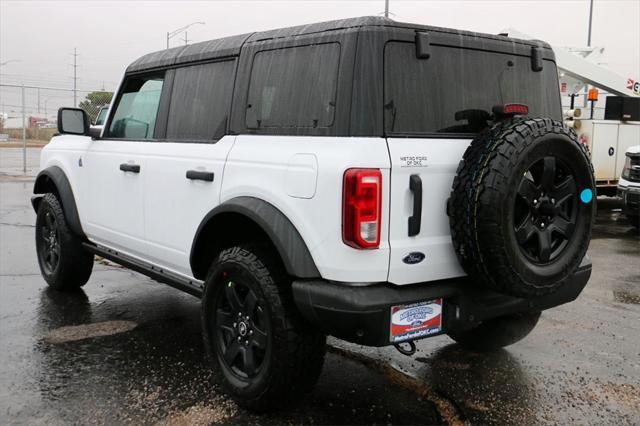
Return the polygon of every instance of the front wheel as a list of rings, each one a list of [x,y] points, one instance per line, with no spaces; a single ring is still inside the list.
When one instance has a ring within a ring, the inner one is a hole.
[[[83,249],[81,238],[77,236],[68,228],[60,202],[54,194],[48,193],[41,199],[38,209],[35,228],[36,232],[35,238],[38,261],[42,276],[51,288],[61,291],[73,290],[83,286],[89,279],[92,271],[94,255]]]
[[[462,346],[472,350],[483,351],[492,351],[515,343],[525,338],[536,326],[541,314],[540,312],[527,312],[500,317],[489,320],[472,329],[456,332],[447,333],[450,337]]]
[[[255,411],[264,411],[285,406],[310,390],[317,380],[322,368],[325,351],[325,336],[310,325],[300,316],[294,304],[288,279],[281,265],[265,246],[239,246],[222,251],[212,266],[206,279],[202,305],[202,320],[205,346],[215,369],[215,375],[230,396],[240,405]]]

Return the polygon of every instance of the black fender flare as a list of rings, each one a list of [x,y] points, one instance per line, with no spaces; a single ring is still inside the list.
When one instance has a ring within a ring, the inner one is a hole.
[[[285,215],[273,205],[263,200],[253,197],[243,196],[228,200],[213,209],[204,217],[199,226],[194,237],[190,254],[190,266],[195,277],[197,266],[196,258],[199,240],[202,231],[211,221],[215,221],[216,217],[224,213],[234,213],[242,215],[251,220],[265,232],[277,250],[288,273],[293,276],[301,278],[319,278],[320,274],[306,244],[297,229]]]
[[[51,192],[51,185],[53,185],[60,200],[67,223],[71,230],[77,235],[84,238],[85,235],[82,229],[72,188],[66,175],[60,167],[56,166],[51,166],[39,172],[36,178],[33,191],[34,194],[43,194]],[[34,196],[32,199],[32,204],[36,213],[42,196]]]

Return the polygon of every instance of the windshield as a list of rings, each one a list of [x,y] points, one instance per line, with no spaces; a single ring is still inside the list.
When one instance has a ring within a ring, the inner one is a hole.
[[[476,133],[483,129],[494,106],[510,103],[521,103],[529,106],[529,116],[562,119],[556,67],[553,62],[544,60],[543,71],[537,72],[531,71],[531,57],[444,46],[432,46],[430,59],[416,59],[415,43],[397,42],[388,42],[385,48],[385,85],[384,89],[385,133],[421,134],[430,133]]]

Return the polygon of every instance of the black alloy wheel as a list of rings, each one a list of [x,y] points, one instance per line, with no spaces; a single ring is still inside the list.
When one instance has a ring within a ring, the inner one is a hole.
[[[575,178],[572,174],[570,168],[562,161],[553,156],[546,156],[532,164],[522,178],[518,188],[514,213],[514,221],[513,225],[517,241],[522,253],[531,261],[537,264],[546,264],[555,260],[567,246],[574,233],[578,210],[578,191]]]
[[[248,286],[239,281],[229,279],[218,289],[221,293],[217,299],[219,303],[216,307],[216,336],[221,353],[220,358],[231,371],[241,380],[255,377],[263,368],[267,353],[270,349],[269,338],[270,327],[266,309],[259,301],[255,292]]]
[[[38,237],[40,240],[40,244],[38,244],[43,266],[47,274],[53,274],[57,270],[61,254],[60,238],[57,221],[52,211],[49,208],[44,214],[44,220]]]
[[[325,335],[306,322],[297,309],[291,290],[291,280],[274,248],[264,243],[256,243],[230,247],[221,251],[212,263],[206,278],[202,300],[202,325],[205,349],[214,368],[213,373],[217,382],[221,384],[225,392],[241,406],[256,412],[262,412],[290,406],[308,393],[316,382],[321,371],[325,352]]]
[[[83,238],[73,233],[67,224],[61,203],[54,194],[47,193],[38,201],[35,229],[35,239],[38,262],[43,277],[52,289],[63,291],[76,289],[86,284],[91,275],[94,255],[84,250],[83,245]]]

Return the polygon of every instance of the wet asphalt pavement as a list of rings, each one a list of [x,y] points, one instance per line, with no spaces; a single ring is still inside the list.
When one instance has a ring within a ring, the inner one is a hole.
[[[61,294],[48,290],[37,269],[33,237],[35,216],[29,204],[38,150],[29,149],[29,176],[21,177],[20,149],[0,149],[0,424],[67,424],[71,423],[190,424],[228,423],[255,424],[429,424],[437,423],[510,424],[571,423],[640,424],[640,238],[625,221],[615,199],[599,198],[599,215],[589,252],[595,268],[590,282],[578,301],[544,312],[538,326],[526,340],[490,355],[465,351],[444,335],[420,341],[415,357],[405,357],[391,348],[366,348],[330,339],[331,349],[317,388],[297,408],[265,416],[250,415],[227,399],[211,381],[200,337],[199,300],[108,262],[96,263],[91,279],[81,292]]]

